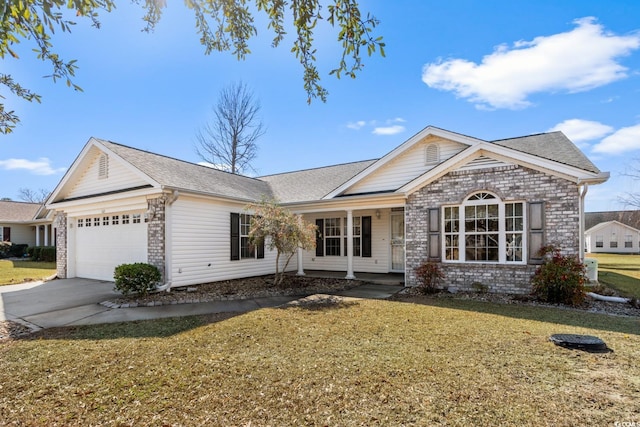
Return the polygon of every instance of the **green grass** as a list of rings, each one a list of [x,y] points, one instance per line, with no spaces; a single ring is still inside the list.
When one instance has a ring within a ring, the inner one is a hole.
[[[29,281],[39,280],[51,276],[56,273],[56,263],[54,262],[11,261],[6,260],[0,260],[0,285],[17,284]]]
[[[598,254],[586,254],[590,258],[596,258],[598,261],[598,277],[600,282],[616,290],[626,297],[634,297],[640,299],[640,255],[604,254],[596,253]]]
[[[422,300],[425,304],[368,300],[312,307],[264,309],[210,323],[203,316],[47,331],[37,339],[6,342],[0,346],[0,420],[15,425],[294,425],[342,426],[379,425],[533,425],[537,426],[610,425],[615,421],[637,420],[640,409],[640,319],[598,315],[571,310],[494,304],[450,299]],[[614,351],[606,354],[592,354],[555,347],[548,339],[553,333],[580,333],[600,336]]]

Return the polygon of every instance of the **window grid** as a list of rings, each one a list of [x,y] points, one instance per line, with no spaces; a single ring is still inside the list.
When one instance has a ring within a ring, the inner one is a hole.
[[[112,215],[111,221],[112,219],[111,224],[114,225],[119,225],[119,217],[118,215],[114,215],[113,217]]]
[[[353,240],[353,256],[361,256],[361,217],[353,217],[353,224],[352,228]],[[347,238],[348,235],[347,230],[347,219],[343,218],[344,223],[343,230],[343,237],[344,250],[343,252],[346,257],[347,254],[348,243]]]
[[[601,235],[596,235],[596,248],[603,248],[603,236]]]
[[[625,235],[625,248],[632,248],[633,246],[633,240],[632,242],[633,236],[631,235]]]
[[[101,218],[97,217],[95,218],[94,219],[94,226],[96,227],[100,226],[100,219]]]
[[[132,214],[132,221],[134,224],[142,222],[141,221],[141,214],[137,213],[138,214]]]
[[[129,214],[123,214],[122,217],[122,224],[129,224],[130,220],[130,218]]]
[[[251,215],[247,214],[240,214],[240,258],[243,259],[251,258],[255,258],[255,246],[250,243],[249,235],[251,219]]]
[[[459,260],[459,207],[444,207],[444,232],[445,260]]]
[[[325,256],[340,256],[341,252],[341,218],[326,218],[325,221],[325,228],[324,232],[325,238]]]

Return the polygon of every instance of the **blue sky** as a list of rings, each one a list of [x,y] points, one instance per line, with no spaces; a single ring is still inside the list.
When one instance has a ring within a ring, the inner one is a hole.
[[[306,103],[301,69],[290,52],[291,38],[287,37],[279,48],[270,48],[271,37],[262,18],[257,19],[258,37],[250,42],[252,53],[245,61],[237,61],[229,52],[204,56],[189,10],[180,1],[170,1],[154,34],[141,33],[143,12],[138,6],[123,2],[115,12],[102,16],[100,31],[80,22],[71,35],[55,33],[54,44],[64,59],[77,59],[79,68],[75,82],[85,90],[80,93],[41,77],[49,73],[47,66],[33,57],[28,40],[20,44],[21,60],[5,59],[2,63],[3,72],[11,73],[21,84],[43,95],[43,104],[34,104],[8,97],[4,102],[20,115],[22,122],[11,135],[0,135],[0,196],[17,199],[19,187],[53,189],[89,138],[93,136],[198,163],[194,148],[196,131],[208,120],[221,88],[239,79],[251,87],[261,104],[266,133],[259,141],[259,152],[253,167],[262,175],[381,157],[429,124],[489,141],[562,129],[601,170],[611,172],[610,182],[588,189],[586,211],[625,209],[616,199],[621,192],[639,191],[640,184],[622,175],[640,156],[640,1],[563,0],[507,1],[443,1],[373,0],[360,4],[382,21],[376,31],[385,38],[387,57],[364,58],[365,67],[355,80],[327,75],[339,60],[339,47],[331,28],[323,24],[316,33],[318,67],[329,94],[327,102]]]

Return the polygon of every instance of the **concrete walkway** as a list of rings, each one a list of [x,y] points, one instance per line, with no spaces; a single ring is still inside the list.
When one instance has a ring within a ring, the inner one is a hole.
[[[110,323],[226,312],[246,312],[268,307],[280,306],[300,298],[284,296],[225,301],[129,308],[109,308],[98,303],[111,299],[121,295],[113,290],[114,283],[85,279],[65,279],[41,283],[33,283],[21,285],[0,286],[0,321],[8,320],[23,324],[34,330],[56,327],[106,323]],[[404,288],[400,285],[391,285],[366,283],[348,290],[339,292],[332,295],[356,298],[386,299]]]

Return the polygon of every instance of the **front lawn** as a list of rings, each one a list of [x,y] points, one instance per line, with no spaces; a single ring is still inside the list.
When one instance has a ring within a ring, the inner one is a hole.
[[[210,323],[206,316],[45,331],[38,339],[10,341],[0,345],[0,420],[19,425],[316,425],[320,426],[403,425],[611,425],[615,422],[637,421],[640,410],[640,319],[600,315],[572,310],[495,304],[451,299],[419,299],[417,303],[365,300],[304,307],[264,309]],[[548,341],[553,333],[578,333],[600,336],[614,351],[602,355],[564,349]]]
[[[590,258],[594,258],[598,260],[598,278],[601,283],[616,290],[626,297],[634,297],[640,299],[640,255],[607,254],[596,253],[585,255]]]
[[[56,273],[56,262],[42,262],[22,261],[0,260],[0,285],[17,284],[29,281],[40,280],[51,276]]]

